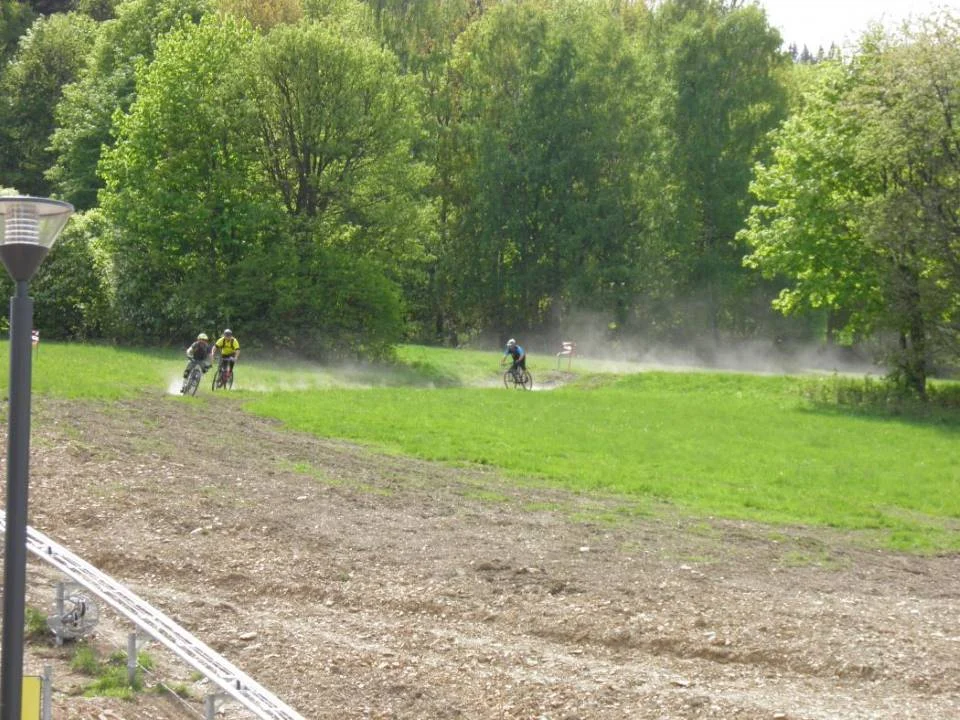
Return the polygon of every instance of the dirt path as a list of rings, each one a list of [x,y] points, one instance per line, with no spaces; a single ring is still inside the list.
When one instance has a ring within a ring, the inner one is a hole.
[[[272,690],[307,718],[501,718],[567,720],[655,718],[923,719],[960,718],[960,557],[919,558],[866,550],[839,534],[734,523],[629,516],[612,503],[543,490],[518,490],[494,472],[424,463],[284,431],[273,423],[244,415],[236,404],[214,396],[195,404],[160,396],[110,405],[35,400],[30,523],[124,583]],[[185,706],[146,693],[135,703],[74,697],[79,680],[63,665],[64,652],[38,646],[29,650],[32,667],[55,661],[56,719],[156,719],[202,717],[200,702]],[[56,576],[31,559],[29,604],[50,605]],[[197,700],[210,689],[157,649],[167,684],[183,683]],[[98,640],[121,648],[128,628],[105,611]],[[235,707],[225,706],[222,718],[249,717]]]

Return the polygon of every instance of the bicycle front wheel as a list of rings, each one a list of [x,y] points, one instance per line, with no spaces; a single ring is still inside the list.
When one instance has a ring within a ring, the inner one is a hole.
[[[515,385],[515,379],[513,375],[512,371],[509,370],[504,373],[503,379],[504,385],[508,390]]]
[[[192,370],[184,387],[183,392],[184,395],[195,395],[201,380],[202,372],[198,369]]]

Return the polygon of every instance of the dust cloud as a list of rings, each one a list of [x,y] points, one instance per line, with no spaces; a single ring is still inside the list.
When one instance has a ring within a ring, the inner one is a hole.
[[[745,339],[705,335],[680,343],[669,343],[644,339],[640,337],[626,338],[618,335],[614,329],[588,314],[581,314],[570,323],[560,339],[547,340],[536,336],[528,337],[523,345],[531,358],[545,354],[556,356],[560,367],[566,367],[566,360],[557,356],[561,348],[561,342],[576,342],[576,356],[593,361],[590,366],[608,372],[624,372],[648,370],[710,370],[770,374],[831,373],[858,375],[883,374],[886,370],[874,359],[876,348],[853,348],[823,343],[807,343],[774,339]]]

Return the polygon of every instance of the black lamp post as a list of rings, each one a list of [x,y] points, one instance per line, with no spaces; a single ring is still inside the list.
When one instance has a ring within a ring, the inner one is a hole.
[[[31,405],[31,365],[33,300],[28,295],[28,284],[72,213],[74,208],[65,202],[41,198],[14,196],[0,198],[0,258],[17,286],[10,305],[10,356],[6,518],[2,652],[0,663],[0,720],[21,720],[25,607],[27,518]]]

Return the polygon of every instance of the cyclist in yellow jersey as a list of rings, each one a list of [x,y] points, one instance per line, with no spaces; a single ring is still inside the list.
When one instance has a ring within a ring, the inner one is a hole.
[[[214,352],[219,352],[221,358],[221,362],[232,374],[235,363],[239,356],[240,348],[239,342],[234,336],[232,330],[225,329],[222,336],[214,343]]]

